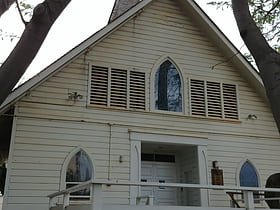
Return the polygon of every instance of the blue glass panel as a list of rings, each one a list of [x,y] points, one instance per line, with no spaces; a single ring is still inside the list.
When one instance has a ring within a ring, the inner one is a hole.
[[[258,177],[254,167],[253,166],[250,162],[246,161],[243,165],[240,171],[240,186],[254,187],[258,187],[259,186],[258,181]]]
[[[161,64],[155,75],[154,91],[155,101],[155,109],[162,110],[178,112],[182,112],[182,102],[181,85],[181,81],[180,76],[175,66],[169,61],[165,61],[165,62]]]

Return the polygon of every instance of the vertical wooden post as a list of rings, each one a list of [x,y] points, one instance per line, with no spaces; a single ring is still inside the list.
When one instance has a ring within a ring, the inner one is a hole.
[[[254,201],[253,192],[251,191],[243,191],[245,206],[247,210],[254,210]]]
[[[70,193],[65,193],[63,199],[63,209],[67,209],[65,208],[69,206],[70,194]]]
[[[93,184],[92,182],[91,187],[91,195],[92,205],[92,209],[90,210],[101,210],[103,205],[102,192],[102,184]]]
[[[51,209],[51,208],[56,206],[54,202],[54,198],[52,197],[50,197],[49,200],[49,209]]]
[[[148,204],[149,206],[153,206],[154,200],[154,196],[152,195],[153,196],[149,196],[148,199]]]

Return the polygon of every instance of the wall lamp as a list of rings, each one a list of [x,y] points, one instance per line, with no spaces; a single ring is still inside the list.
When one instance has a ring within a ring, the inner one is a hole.
[[[257,116],[254,114],[249,114],[247,118],[249,120],[257,120]]]

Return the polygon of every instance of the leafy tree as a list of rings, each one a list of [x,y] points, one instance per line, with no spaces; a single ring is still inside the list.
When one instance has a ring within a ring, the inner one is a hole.
[[[268,98],[269,99],[273,115],[280,132],[280,56],[279,51],[280,31],[280,0],[232,0],[230,1],[213,1],[209,3],[220,7],[227,6],[232,8],[238,27],[241,37],[252,55],[258,68],[266,90]]]
[[[46,0],[39,4],[34,8],[33,13],[29,13],[33,16],[30,21],[25,21],[21,14],[21,18],[25,25],[25,28],[22,34],[20,39],[15,47],[8,57],[0,67],[0,82],[1,86],[0,91],[0,104],[2,103],[12,90],[34,58],[39,50],[49,31],[51,27],[55,21],[65,8],[71,0]],[[19,10],[20,10],[20,6],[24,8],[27,13],[31,9],[29,4],[21,3],[21,4],[16,0],[0,0],[0,17],[7,11],[12,4],[16,2]]]

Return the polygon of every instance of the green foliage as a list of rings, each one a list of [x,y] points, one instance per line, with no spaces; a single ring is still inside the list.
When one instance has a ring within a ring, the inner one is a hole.
[[[34,6],[28,3],[27,4],[27,0],[21,0],[20,2],[19,0],[19,4],[20,10],[22,15],[25,20],[25,21],[29,21],[31,19],[33,12],[33,10]],[[4,30],[0,28],[0,39],[3,40],[9,39],[11,42],[19,39],[20,37],[20,36],[15,34],[11,32],[5,31]],[[15,3],[15,7],[17,7],[16,5]]]
[[[0,30],[0,39],[2,40],[6,39],[10,39],[11,42],[15,40],[13,39],[17,39],[20,38],[20,37],[13,33],[9,33],[5,31],[4,32],[1,28]]]
[[[34,6],[26,2],[26,0],[23,0],[19,2],[21,13],[22,11],[23,16],[30,19],[32,16],[32,14]]]
[[[280,32],[280,0],[248,0],[249,5],[251,14],[253,18],[257,25],[260,29],[267,40],[276,49],[280,52],[279,50]],[[216,0],[218,1],[212,1],[208,3],[209,5],[213,5],[217,7],[218,8],[225,8],[231,7],[231,1],[225,0],[227,1],[222,1]]]

